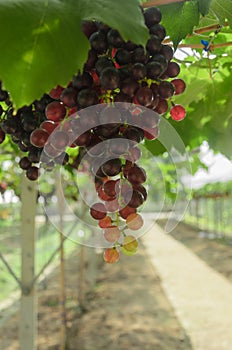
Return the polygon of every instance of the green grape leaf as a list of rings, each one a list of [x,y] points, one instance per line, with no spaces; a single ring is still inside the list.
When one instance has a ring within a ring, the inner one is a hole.
[[[212,0],[199,0],[199,9],[200,13],[204,16],[208,14],[209,12],[210,7],[211,3]]]
[[[171,4],[162,6],[159,7],[162,13],[162,21],[161,23],[166,27],[167,33],[170,37],[173,42],[175,50],[176,49],[180,41],[193,31],[194,26],[198,25],[200,16],[198,2],[197,0],[192,0],[194,1],[190,1],[184,2]]]
[[[226,18],[228,21],[231,28],[232,26],[232,1],[230,0],[212,0],[211,6],[210,8],[214,14],[221,24],[224,24]]]
[[[103,0],[81,0],[82,4],[81,10],[83,18],[88,19],[95,19],[104,23],[118,30],[124,39],[130,40],[136,43],[145,45],[148,38],[148,31],[144,23],[144,18],[141,11],[140,6],[141,1],[139,0],[128,1],[120,0],[115,1]],[[75,4],[77,0],[73,0]]]
[[[1,33],[0,44],[3,51],[0,57],[0,78],[3,82],[4,88],[8,90],[17,109],[18,108],[40,97],[58,84],[66,85],[77,71],[81,69],[86,59],[89,46],[88,40],[81,31],[81,20],[87,18],[101,20],[105,23],[112,25],[122,33],[124,39],[129,39],[144,44],[148,35],[139,6],[139,0],[133,2],[100,0],[66,0],[62,1],[52,0],[39,0],[35,1],[29,0],[0,0],[0,29]]]

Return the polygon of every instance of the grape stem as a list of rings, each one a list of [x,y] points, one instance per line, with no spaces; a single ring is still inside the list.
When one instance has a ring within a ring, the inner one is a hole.
[[[190,0],[152,0],[154,1],[149,1],[142,4],[142,7],[145,8],[151,7],[155,6],[166,5],[173,3],[179,3],[188,1]]]

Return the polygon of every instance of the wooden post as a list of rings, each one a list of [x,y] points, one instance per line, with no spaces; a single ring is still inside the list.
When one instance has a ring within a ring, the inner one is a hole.
[[[37,183],[30,181],[23,174],[22,179],[22,184],[21,201],[22,203],[21,212],[21,278],[22,288],[19,332],[20,350],[36,350],[37,323],[37,307],[36,292],[33,284],[35,269],[35,220],[37,196]]]
[[[63,213],[64,215],[63,191],[61,183],[61,178],[58,172],[57,171],[56,177],[57,175],[57,199],[58,203],[59,225],[60,247],[60,262],[59,266],[60,288],[60,312],[61,316],[60,335],[60,350],[65,350],[66,346],[66,304],[65,281],[65,270],[64,255],[65,257],[64,248],[64,244],[65,238],[63,234]]]

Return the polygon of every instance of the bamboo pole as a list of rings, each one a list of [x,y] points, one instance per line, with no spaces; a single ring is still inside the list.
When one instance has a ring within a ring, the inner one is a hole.
[[[60,257],[59,271],[60,283],[60,314],[61,318],[60,333],[60,350],[65,350],[66,346],[66,322],[67,324],[66,315],[66,305],[65,282],[65,271],[64,254],[65,256],[64,249],[64,244],[65,238],[63,235],[63,214],[64,210],[63,199],[61,182],[61,178],[57,172],[57,197],[58,205],[59,223],[59,227],[60,247],[59,251]]]
[[[35,218],[36,212],[37,190],[37,183],[29,181],[23,174],[22,179],[22,187],[21,198],[22,202],[21,213],[21,280],[22,289],[20,312],[19,336],[20,350],[36,350],[37,325],[37,307],[36,292],[33,281],[34,280],[35,264]]]

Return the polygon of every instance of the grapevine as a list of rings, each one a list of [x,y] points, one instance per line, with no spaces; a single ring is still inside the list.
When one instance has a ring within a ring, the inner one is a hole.
[[[160,24],[162,17],[159,8],[151,7],[143,12],[144,20],[150,35],[145,47],[124,40],[118,31],[102,23],[94,21],[82,21],[82,30],[89,40],[90,48],[83,70],[75,75],[66,87],[57,86],[30,105],[14,111],[10,98],[10,94],[0,85],[0,143],[4,142],[6,134],[10,135],[11,139],[19,148],[23,154],[18,165],[25,171],[28,178],[33,181],[38,179],[41,167],[48,169],[56,164],[67,165],[78,171],[83,159],[87,160],[89,172],[100,200],[90,206],[90,215],[103,231],[103,236],[109,246],[104,252],[103,259],[109,263],[117,262],[121,252],[127,255],[135,254],[138,247],[137,238],[132,234],[126,234],[124,230],[137,231],[143,227],[143,219],[139,211],[147,197],[145,170],[137,164],[142,154],[138,146],[144,139],[153,140],[159,136],[159,120],[168,110],[170,105],[170,117],[177,121],[184,119],[186,115],[184,107],[174,104],[173,97],[185,91],[185,82],[177,77],[180,71],[179,65],[173,61],[173,49],[162,42],[166,36],[166,29]],[[68,147],[79,149],[79,153],[76,158],[68,156]]]

